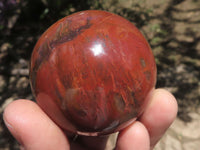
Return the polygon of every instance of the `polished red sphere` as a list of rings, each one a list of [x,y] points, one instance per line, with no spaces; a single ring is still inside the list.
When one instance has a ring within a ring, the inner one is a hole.
[[[41,37],[38,41],[31,56],[30,76],[32,89],[38,104],[60,127],[66,131],[78,134],[93,136],[107,134],[120,130],[134,121],[144,110],[148,102],[148,97],[154,88],[156,80],[156,67],[153,55],[150,46],[138,29],[131,23],[125,19],[117,15],[103,11],[90,10],[76,13],[66,17],[58,21],[49,28]]]

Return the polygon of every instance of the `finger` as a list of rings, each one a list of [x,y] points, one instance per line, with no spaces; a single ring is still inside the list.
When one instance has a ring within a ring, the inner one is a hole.
[[[151,148],[153,148],[158,141],[169,127],[176,117],[178,108],[176,100],[172,94],[171,94],[167,91],[163,89],[159,89],[155,90],[151,98],[151,102],[150,103],[139,120],[145,125],[148,130],[150,137]]]
[[[65,150],[69,149],[69,144],[65,136],[58,126],[48,118],[46,114],[39,108],[37,104],[28,100],[17,100],[8,105],[4,112],[4,119],[5,123],[10,131],[13,135],[26,150],[47,150],[45,149],[52,150],[58,149],[61,150]]]
[[[137,121],[119,133],[117,142],[116,146],[116,150],[149,150],[150,146],[149,135],[147,130],[144,125]]]

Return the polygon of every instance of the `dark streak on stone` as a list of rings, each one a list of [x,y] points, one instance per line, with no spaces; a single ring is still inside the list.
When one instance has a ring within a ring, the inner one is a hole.
[[[82,26],[81,26],[78,28],[74,30],[69,30],[66,35],[61,36],[58,40],[54,41],[53,41],[50,43],[51,47],[55,47],[57,44],[61,44],[72,40],[82,33],[85,29],[87,29],[91,27],[91,24],[89,19],[87,19],[87,21],[86,25]]]
[[[125,103],[121,95],[117,94],[116,93],[114,97],[115,103],[117,107],[120,111],[124,111],[126,103],[125,105]]]
[[[36,77],[37,72],[42,62],[44,62],[48,60],[53,48],[57,45],[60,44],[70,41],[77,37],[80,34],[86,29],[90,28],[92,24],[90,22],[90,18],[88,18],[86,24],[76,29],[68,31],[66,35],[64,34],[61,36],[60,36],[58,40],[52,41],[48,41],[48,39],[40,46],[38,51],[39,55],[35,62],[33,63],[35,63],[33,68],[31,77],[33,89],[35,89],[35,85]],[[71,20],[69,20],[70,25],[71,24]],[[58,30],[57,32],[59,32]]]
[[[147,80],[150,81],[151,77],[151,72],[149,71],[145,71],[144,73]]]
[[[78,114],[82,117],[86,117],[87,115],[87,113],[83,110],[77,109],[75,110],[77,113]]]
[[[55,86],[56,87],[55,90],[55,95],[57,96],[61,103],[63,100],[64,102],[63,98],[60,93],[57,87]],[[51,81],[50,80],[50,82],[51,82]]]
[[[39,54],[37,60],[36,58],[35,62],[32,63],[34,63],[34,67],[33,68],[31,77],[32,83],[33,88],[35,89],[35,85],[36,77],[37,72],[42,62],[47,61],[50,55],[52,49],[49,48],[48,45],[47,41],[39,48],[38,53]]]
[[[131,95],[131,96],[134,102],[135,107],[136,109],[139,105],[138,100],[135,98],[135,94],[132,90]]]

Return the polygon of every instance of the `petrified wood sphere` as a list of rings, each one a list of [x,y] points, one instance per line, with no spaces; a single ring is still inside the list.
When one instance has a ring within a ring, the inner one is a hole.
[[[125,19],[117,15],[107,12],[106,11],[82,11],[66,17],[58,21],[54,24],[41,36],[36,45],[32,54],[31,60],[30,73],[31,84],[33,92],[40,107],[63,129],[69,132],[85,135],[91,135],[93,136],[107,134],[117,131],[125,127],[134,121],[144,110],[148,102],[148,96],[154,88],[156,80],[156,65],[150,47],[145,39],[138,29],[131,23]]]

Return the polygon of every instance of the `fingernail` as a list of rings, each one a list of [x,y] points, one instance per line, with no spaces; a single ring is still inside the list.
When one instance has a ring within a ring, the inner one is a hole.
[[[11,133],[16,139],[19,143],[20,145],[23,145],[23,143],[20,136],[19,135],[16,131],[14,127],[3,117],[4,122],[6,126]],[[19,148],[22,149],[20,148],[24,146],[22,146]],[[24,150],[23,148],[22,150]]]

